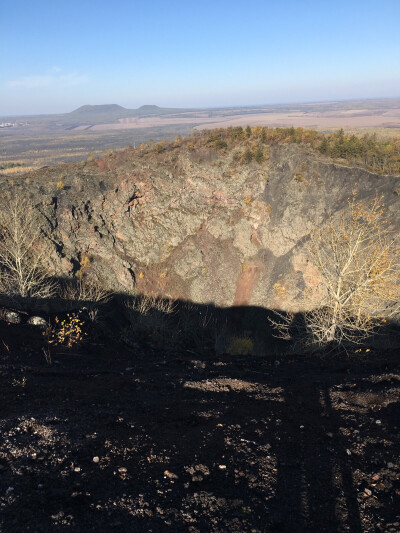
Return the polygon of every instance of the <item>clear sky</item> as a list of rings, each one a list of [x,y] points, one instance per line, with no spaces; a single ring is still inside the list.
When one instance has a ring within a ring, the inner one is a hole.
[[[400,0],[168,0],[0,0],[0,115],[66,112],[85,104],[115,103],[132,108],[147,104],[182,107],[230,106],[339,99],[400,96]]]

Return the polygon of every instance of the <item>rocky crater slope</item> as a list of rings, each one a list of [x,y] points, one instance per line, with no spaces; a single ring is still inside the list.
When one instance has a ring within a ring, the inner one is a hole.
[[[55,276],[72,276],[81,270],[117,291],[132,290],[135,286],[140,291],[221,306],[254,305],[278,309],[299,309],[301,296],[307,287],[313,300],[318,301],[318,273],[306,257],[305,242],[312,227],[345,207],[353,186],[357,184],[359,198],[368,200],[376,194],[384,194],[388,217],[394,227],[400,228],[400,177],[374,174],[366,170],[330,160],[303,144],[287,143],[263,145],[257,157],[248,155],[257,143],[252,139],[231,145],[203,134],[168,144],[146,145],[79,164],[66,164],[40,170],[17,178],[2,177],[1,188],[8,194],[11,188],[31,197],[43,220],[43,238],[49,270]]]

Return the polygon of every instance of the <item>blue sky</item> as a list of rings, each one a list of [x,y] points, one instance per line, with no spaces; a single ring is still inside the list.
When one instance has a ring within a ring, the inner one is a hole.
[[[196,107],[243,105],[389,96],[400,96],[400,0],[281,0],[215,1],[105,0],[6,0],[0,3],[0,115],[66,112],[85,104],[117,103],[132,108],[145,104],[156,104],[161,106]]]

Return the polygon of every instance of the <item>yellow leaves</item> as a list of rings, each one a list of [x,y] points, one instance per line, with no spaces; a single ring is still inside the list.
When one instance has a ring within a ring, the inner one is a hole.
[[[12,384],[15,387],[19,387],[23,388],[26,386],[27,382],[27,379],[24,375],[21,380],[15,379],[13,379]]]
[[[55,326],[47,328],[44,334],[47,338],[48,344],[57,345],[63,345],[70,348],[74,345],[79,344],[84,340],[87,335],[85,331],[83,331],[84,322],[80,317],[80,312],[68,314],[65,319],[60,321],[58,317],[55,318]]]
[[[325,223],[311,231],[308,249],[313,264],[320,273],[325,293],[324,304],[329,313],[310,315],[310,330],[319,341],[356,342],[358,338],[370,336],[376,328],[385,323],[382,319],[395,312],[399,308],[400,298],[400,267],[395,235],[390,232],[385,215],[382,198],[376,197],[370,202],[357,201],[356,193],[352,198],[348,199],[349,205],[339,216],[328,219]],[[273,287],[277,294],[282,294],[280,287]]]
[[[81,269],[84,269],[89,267],[89,266],[93,261],[93,259],[91,255],[86,255],[81,259],[80,264]]]
[[[287,291],[287,289],[282,285],[278,282],[273,285],[273,289],[275,293],[279,296],[283,296],[286,295]]]

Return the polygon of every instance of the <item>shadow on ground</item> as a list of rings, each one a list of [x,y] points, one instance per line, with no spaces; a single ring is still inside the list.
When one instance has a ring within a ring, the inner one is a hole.
[[[235,355],[215,352],[207,336],[202,339],[206,346],[184,345],[189,336],[175,343],[175,351],[163,331],[166,350],[150,339],[134,338],[135,332],[113,302],[99,319],[99,332],[79,349],[53,348],[50,366],[43,356],[43,334],[32,326],[0,324],[0,526],[3,531],[91,531],[288,532],[394,532],[400,530],[400,465],[399,456],[400,368],[396,349],[363,347],[363,352],[351,355],[287,355],[265,327],[267,311],[253,308],[222,310],[191,304],[192,319],[212,315],[214,335],[248,335],[260,348],[255,355]],[[123,338],[129,331],[130,345]]]

